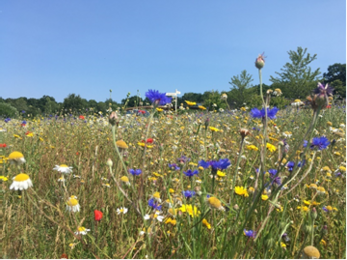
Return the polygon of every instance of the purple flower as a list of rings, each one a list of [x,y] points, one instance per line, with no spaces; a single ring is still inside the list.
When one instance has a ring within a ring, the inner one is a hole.
[[[229,160],[229,159],[225,158],[227,159],[221,159],[218,161],[207,161],[201,160],[198,162],[199,166],[203,167],[205,169],[209,168],[211,166],[212,169],[215,170],[223,170],[229,167],[231,164]]]
[[[182,193],[185,197],[185,198],[189,199],[193,197],[195,194],[195,192],[194,191],[186,190],[188,191],[183,191]]]
[[[303,167],[305,165],[306,161],[305,159],[302,161],[298,162],[298,167]]]
[[[145,93],[146,97],[153,103],[155,104],[166,105],[167,103],[171,103],[171,98],[166,96],[166,94],[164,93],[160,93],[159,91],[155,90],[147,90],[149,91]]]
[[[131,169],[129,171],[134,177],[136,175],[137,176],[141,174],[142,172],[142,170],[140,169],[135,169],[137,170]]]
[[[161,210],[162,206],[156,203],[154,199],[153,198],[148,201],[148,205],[154,209],[155,210]]]
[[[287,166],[287,167],[290,172],[293,171],[294,165],[295,167],[295,162],[291,161],[289,161],[286,166]]]
[[[180,167],[176,166],[178,165],[174,163],[172,164],[168,164],[169,168],[173,169],[174,170],[180,170]]]
[[[268,171],[272,178],[276,176],[277,172],[277,170],[275,169],[269,169]]]
[[[258,108],[253,108],[250,113],[250,115],[254,118],[265,118],[265,110],[263,107],[260,111]],[[276,107],[275,107],[271,109],[267,108],[267,114],[268,118],[273,119],[277,118],[276,117],[276,115],[279,109]]]
[[[256,234],[256,232],[252,230],[248,230],[248,232],[245,228],[244,231],[245,236],[253,238],[255,238]]]
[[[327,147],[330,143],[328,139],[324,136],[320,137],[317,137],[313,138],[312,143],[310,147],[312,149],[316,147],[319,149],[317,150],[322,150],[327,148]]]
[[[190,161],[190,158],[189,158],[185,156],[182,156],[176,160],[180,161],[179,162],[184,164],[185,163],[188,161]]]
[[[12,120],[9,118],[7,118],[3,121],[6,123],[7,123]]]
[[[332,96],[333,92],[333,88],[327,83],[328,84],[323,84],[319,82],[318,83],[317,88],[313,91],[314,93],[319,95],[320,96]]]
[[[304,142],[303,147],[306,148],[308,143],[308,141],[306,140],[302,141]]]
[[[199,173],[198,170],[191,171],[193,170],[190,169],[189,170],[185,172],[184,170],[183,172],[187,177],[191,177],[198,174]]]

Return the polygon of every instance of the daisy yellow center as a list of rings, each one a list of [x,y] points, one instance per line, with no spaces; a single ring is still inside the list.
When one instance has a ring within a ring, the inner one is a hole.
[[[125,182],[129,182],[129,180],[127,176],[123,176],[122,178],[121,176],[121,181]]]
[[[12,152],[9,156],[10,161],[12,158],[12,160],[15,159],[19,159],[24,157],[23,154],[17,151],[13,151],[15,152]]]
[[[23,173],[22,173],[18,175],[14,178],[14,181],[21,182],[25,181],[29,179],[29,176],[27,174]]]
[[[63,168],[67,168],[69,167],[65,164],[61,164],[60,167]]]
[[[66,203],[70,206],[76,206],[78,204],[78,200],[74,199],[75,198],[70,198],[68,202]]]
[[[78,231],[81,232],[85,231],[86,229],[83,227],[78,227]]]
[[[120,209],[120,212],[124,212],[124,209]]]
[[[214,197],[210,197],[208,200],[209,204],[215,208],[219,208],[221,207],[221,203],[220,200]]]

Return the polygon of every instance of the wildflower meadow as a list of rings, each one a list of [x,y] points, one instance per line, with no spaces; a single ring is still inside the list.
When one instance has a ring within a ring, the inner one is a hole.
[[[168,106],[174,99],[156,90],[146,90],[146,96],[152,104],[145,109],[108,111],[106,114],[91,110],[75,113],[64,111],[52,115],[21,118],[3,118],[0,124],[2,208],[2,254],[4,258],[163,258],[328,258],[346,258],[346,155],[345,104],[334,98],[332,88],[327,84],[320,83],[307,98],[305,106],[288,106],[282,109],[270,105],[270,99],[281,95],[281,89],[270,89],[262,93],[262,70],[265,64],[264,55],[259,55],[255,63],[259,76],[262,106],[217,110],[211,109],[187,100],[184,110]],[[224,93],[220,99],[227,100],[228,96]]]

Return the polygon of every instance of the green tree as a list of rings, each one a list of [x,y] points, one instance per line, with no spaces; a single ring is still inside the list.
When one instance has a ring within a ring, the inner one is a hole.
[[[280,87],[285,97],[293,99],[298,98],[302,99],[309,95],[314,88],[315,88],[319,78],[320,72],[319,68],[314,71],[310,70],[312,69],[308,65],[315,60],[317,55],[315,53],[312,57],[307,51],[307,48],[304,49],[298,46],[297,51],[290,51],[288,52],[291,63],[287,62],[281,70],[283,72],[275,72],[279,77],[275,78],[272,76],[270,76],[270,81],[273,82],[275,87]]]
[[[16,108],[7,103],[3,102],[0,102],[0,116],[13,118],[18,116],[18,112]]]
[[[328,68],[328,72],[323,74],[324,79],[325,83],[329,83],[334,89],[334,95],[338,95],[340,99],[345,98],[346,98],[346,64],[335,63],[335,64],[329,66]]]
[[[249,92],[250,84],[253,80],[251,75],[247,74],[247,70],[243,70],[240,75],[235,76],[231,78],[231,82],[228,83],[232,85],[229,97],[233,102],[237,108],[238,108],[242,107],[245,102],[249,99],[250,95],[250,90]]]
[[[78,110],[82,110],[83,108],[87,108],[88,103],[87,102],[86,100],[80,97],[80,95],[71,94],[70,93],[68,97],[64,99],[63,105],[64,109],[73,110],[71,111],[77,112]]]

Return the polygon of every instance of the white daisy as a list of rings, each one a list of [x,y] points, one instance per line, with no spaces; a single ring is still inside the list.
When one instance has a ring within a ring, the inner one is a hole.
[[[80,206],[76,196],[71,196],[67,202],[66,205],[67,203],[66,208],[66,210],[74,212],[76,212],[80,211]]]
[[[73,167],[70,167],[65,164],[60,164],[62,165],[56,165],[53,169],[53,170],[57,170],[57,171],[65,174],[69,174],[73,172],[72,171]]]
[[[161,214],[160,211],[156,211],[154,215],[153,214],[153,218],[155,218],[160,222],[162,222],[164,218],[165,217],[159,214]]]
[[[15,190],[24,190],[28,189],[28,188],[33,186],[32,182],[27,174],[23,173],[22,173],[20,174],[19,174],[13,178],[13,182],[10,187],[10,190],[14,189]]]
[[[144,217],[144,220],[149,220],[150,219],[150,215],[148,214],[147,213]]]
[[[23,154],[17,151],[15,151],[11,153],[10,154],[8,158],[8,162],[9,161],[12,163],[19,165],[24,164],[26,161]]]
[[[117,210],[117,214],[120,215],[121,213],[126,214],[128,211],[128,209],[124,207],[119,208]]]
[[[85,227],[78,227],[78,231],[74,233],[77,235],[86,235],[87,233],[88,231],[89,233],[90,229],[86,229]]]

